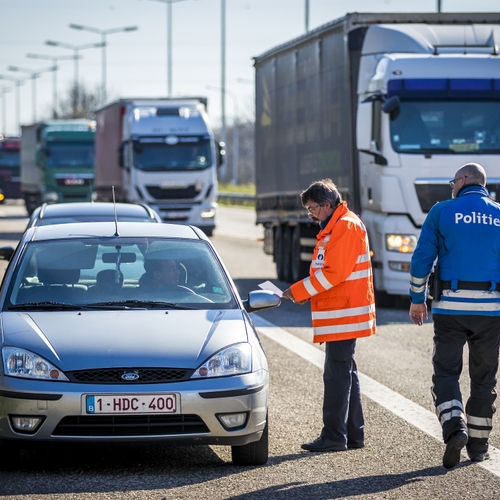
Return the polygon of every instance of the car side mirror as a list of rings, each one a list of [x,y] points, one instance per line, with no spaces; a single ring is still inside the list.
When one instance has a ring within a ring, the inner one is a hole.
[[[255,290],[248,293],[248,299],[243,301],[243,304],[247,312],[250,313],[257,311],[262,310],[273,308],[279,306],[281,302],[281,297],[274,293],[270,291],[266,290]]]
[[[0,247],[0,259],[10,261],[11,258],[15,250],[13,247],[9,246],[4,246],[6,247]]]

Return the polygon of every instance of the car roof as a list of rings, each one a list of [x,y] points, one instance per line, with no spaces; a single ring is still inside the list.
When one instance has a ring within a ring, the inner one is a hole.
[[[42,206],[37,218],[45,218],[65,216],[77,216],[83,214],[90,214],[98,216],[104,216],[109,215],[114,216],[115,206],[117,215],[126,216],[135,216],[142,217],[147,216],[154,218],[153,211],[145,205],[137,204],[102,202],[77,202],[71,203],[47,204]]]
[[[42,226],[35,226],[27,230],[24,236],[25,241],[38,241],[58,239],[73,239],[107,237],[121,236],[126,237],[153,237],[176,238],[199,240],[201,239],[209,241],[201,230],[193,226],[167,223],[159,224],[146,224],[142,222],[123,222],[119,221],[115,226],[115,222],[83,222],[63,224],[58,224]]]

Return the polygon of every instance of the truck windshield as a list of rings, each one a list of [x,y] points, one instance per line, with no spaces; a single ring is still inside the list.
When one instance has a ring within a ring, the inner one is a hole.
[[[54,167],[67,167],[86,166],[90,167],[94,165],[95,159],[95,151],[93,142],[78,142],[68,142],[60,143],[54,142],[49,144],[45,151],[46,153],[46,165]]]
[[[196,142],[179,142],[174,145],[169,145],[165,143],[134,143],[134,165],[139,169],[145,171],[157,171],[200,170],[205,169],[212,164],[211,144],[209,139],[203,139]]]
[[[396,152],[411,154],[451,154],[456,153],[487,154],[498,153],[500,149],[500,101],[489,101],[449,100],[445,101],[429,100],[401,100],[399,115],[390,122],[391,143]]]
[[[6,150],[0,149],[0,167],[15,168],[15,167],[19,168],[20,164],[20,154],[19,150]]]

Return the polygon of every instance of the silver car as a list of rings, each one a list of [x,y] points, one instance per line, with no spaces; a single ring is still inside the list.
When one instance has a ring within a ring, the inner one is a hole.
[[[128,222],[97,222],[35,227],[27,230],[16,250],[0,248],[0,257],[10,259],[1,291],[0,444],[17,448],[31,442],[124,442],[231,446],[233,463],[240,465],[263,465],[268,459],[268,368],[266,358],[248,313],[280,305],[280,298],[268,291],[251,291],[246,301],[241,300],[230,277],[212,245],[202,231],[190,226]]]

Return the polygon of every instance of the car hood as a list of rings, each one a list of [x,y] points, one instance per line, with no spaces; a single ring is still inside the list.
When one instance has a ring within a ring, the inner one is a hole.
[[[154,367],[163,366],[195,369],[211,355],[228,345],[247,341],[248,320],[241,310],[205,310],[181,311],[132,310],[124,311],[2,312],[2,335],[3,345],[25,348],[43,357],[64,371],[99,368],[126,367]]]

